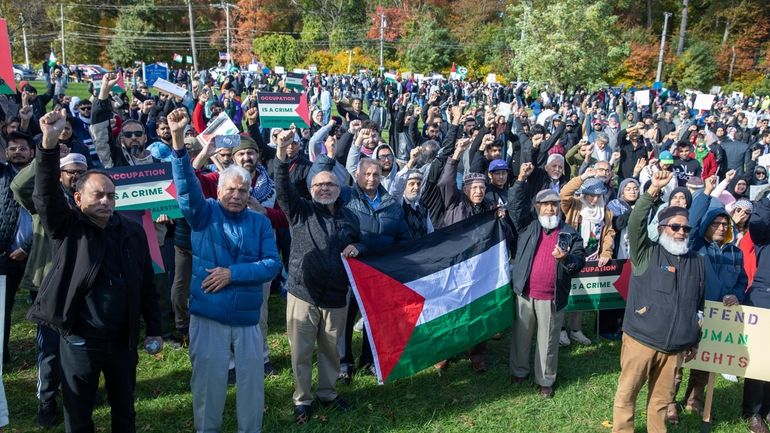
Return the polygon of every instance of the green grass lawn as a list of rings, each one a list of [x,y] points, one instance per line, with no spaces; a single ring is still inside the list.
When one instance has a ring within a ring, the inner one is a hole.
[[[540,432],[610,432],[603,423],[612,421],[612,406],[618,372],[619,343],[603,341],[591,347],[572,347],[561,350],[555,398],[545,401],[537,395],[534,383],[512,386],[509,381],[508,365],[509,333],[505,332],[501,341],[490,341],[488,347],[489,371],[484,374],[474,374],[467,360],[457,359],[442,376],[431,368],[410,378],[379,386],[372,376],[357,375],[350,386],[340,385],[339,394],[356,405],[354,411],[343,414],[320,408],[307,426],[297,426],[293,424],[291,396],[293,389],[290,367],[290,354],[285,331],[285,301],[276,295],[270,298],[270,334],[271,359],[280,371],[280,376],[266,380],[264,430],[268,432]],[[164,433],[192,431],[192,409],[189,383],[191,371],[187,350],[166,348],[161,354],[152,357],[140,351],[136,393],[137,431]],[[11,417],[10,432],[42,432],[35,424],[36,407],[35,327],[23,318],[26,309],[25,294],[19,294],[14,312],[11,339],[12,362],[5,371],[4,379]],[[716,421],[713,432],[745,432],[745,424],[739,420],[742,386],[727,382],[720,377],[717,382],[714,414]],[[235,432],[235,387],[229,387],[224,419],[224,432]],[[682,415],[683,425],[669,430],[673,432],[699,432],[700,421],[697,415]],[[103,405],[94,414],[97,431],[109,431],[109,408]],[[644,392],[639,399],[637,431],[644,431],[644,402],[647,396]],[[355,346],[360,345],[361,333],[355,333]],[[586,329],[594,316],[586,313]],[[63,432],[63,425],[48,431]]]

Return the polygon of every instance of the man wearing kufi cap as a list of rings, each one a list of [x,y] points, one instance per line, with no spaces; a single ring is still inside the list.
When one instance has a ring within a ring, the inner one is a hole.
[[[647,401],[647,429],[651,432],[666,432],[667,405],[674,400],[675,371],[683,359],[694,359],[700,337],[699,311],[703,311],[705,279],[704,259],[689,249],[688,241],[690,230],[688,209],[675,206],[669,207],[659,212],[659,239],[655,243],[649,237],[647,223],[649,212],[664,188],[673,179],[673,172],[659,171],[652,176],[650,187],[638,200],[629,217],[628,234],[632,272],[624,316],[621,359],[621,372],[614,401],[613,432],[633,432],[636,397],[646,382],[650,391]]]
[[[508,209],[517,234],[516,255],[512,267],[515,271],[512,275],[512,283],[515,294],[515,321],[510,352],[510,371],[512,383],[517,384],[526,381],[530,372],[529,359],[533,335],[536,335],[536,351],[534,359],[534,380],[539,387],[539,393],[544,399],[553,397],[558,364],[559,339],[572,280],[585,265],[585,252],[580,234],[560,219],[560,195],[548,187],[536,193],[534,199],[534,211],[531,204],[532,197],[526,184],[535,169],[531,163],[523,163],[517,180],[511,188]]]

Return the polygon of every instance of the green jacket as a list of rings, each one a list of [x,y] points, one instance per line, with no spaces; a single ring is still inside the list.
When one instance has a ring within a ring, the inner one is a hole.
[[[651,250],[655,243],[647,235],[648,216],[651,210],[658,199],[652,196],[645,191],[639,198],[630,214],[627,229],[633,275],[642,275],[645,271],[649,263]]]
[[[50,245],[48,237],[45,233],[38,215],[32,201],[32,196],[34,189],[34,176],[36,171],[37,159],[33,159],[31,163],[20,171],[14,178],[11,185],[15,200],[31,214],[33,226],[33,241],[22,280],[19,288],[35,291],[40,287],[43,277],[47,274],[51,265]]]

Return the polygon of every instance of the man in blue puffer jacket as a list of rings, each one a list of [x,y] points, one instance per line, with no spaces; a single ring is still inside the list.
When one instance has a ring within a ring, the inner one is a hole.
[[[228,364],[231,350],[235,357],[237,384],[237,416],[239,432],[252,433],[261,431],[264,402],[264,380],[261,337],[259,323],[263,284],[276,276],[281,266],[277,248],[270,222],[266,217],[247,208],[251,181],[249,171],[234,165],[221,173],[217,188],[218,200],[205,199],[183,143],[183,131],[189,120],[185,109],[176,109],[168,115],[174,151],[172,167],[180,208],[192,231],[191,235],[193,260],[190,293],[190,340],[189,349],[192,366],[191,386],[193,397],[194,424],[197,432],[220,432],[227,387]]]

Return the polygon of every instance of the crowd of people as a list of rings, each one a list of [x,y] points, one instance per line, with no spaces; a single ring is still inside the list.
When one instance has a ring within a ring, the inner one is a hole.
[[[52,73],[43,95],[30,83],[20,83],[18,94],[0,98],[0,274],[7,276],[3,364],[14,362],[8,346],[12,310],[18,293],[28,294],[31,307],[26,317],[38,324],[38,424],[46,428],[58,423],[57,395],[60,388],[67,432],[91,432],[100,374],[104,376],[114,432],[134,431],[137,346],[153,354],[169,346],[189,349],[194,423],[197,432],[220,431],[228,382],[236,385],[238,431],[261,431],[266,378],[279,373],[270,360],[267,313],[271,293],[286,292],[286,337],[291,350],[294,416],[297,424],[311,421],[315,402],[345,412],[353,405],[338,394],[338,383],[350,383],[357,374],[374,374],[372,351],[341,258],[373,255],[485,212],[495,212],[505,225],[511,253],[511,275],[516,317],[510,336],[510,377],[514,385],[534,380],[543,399],[555,396],[560,346],[596,344],[583,331],[592,327],[580,313],[566,312],[573,280],[589,260],[602,266],[613,260],[629,259],[633,270],[626,310],[600,310],[598,339],[622,340],[621,369],[614,405],[613,432],[633,432],[636,395],[648,383],[647,429],[658,433],[679,422],[681,362],[695,355],[700,335],[698,316],[705,300],[770,308],[770,257],[762,254],[770,241],[770,200],[764,190],[770,156],[770,98],[718,96],[711,110],[694,110],[695,94],[680,94],[675,87],[651,92],[650,106],[638,106],[632,89],[535,93],[523,82],[506,86],[456,80],[402,78],[394,82],[366,76],[310,75],[305,89],[312,107],[310,127],[262,128],[256,95],[265,91],[289,92],[280,76],[254,76],[236,71],[216,81],[205,73],[178,74],[177,84],[189,90],[184,97],[152,92],[136,73],[124,93],[115,91],[121,77],[108,73],[89,99],[70,96]],[[166,272],[155,274],[139,212],[115,212],[115,188],[109,169],[170,162],[182,219],[160,214],[154,225]],[[746,378],[741,415],[752,432],[768,432],[770,383]],[[223,111],[242,131],[236,147],[217,147],[215,139],[202,143],[197,136]],[[685,411],[703,412],[707,373],[692,369],[683,399]],[[484,342],[433,366],[441,372],[466,356],[475,375],[487,371]],[[351,341],[357,328],[365,335],[357,358]],[[312,394],[313,352],[317,348],[317,387]]]

